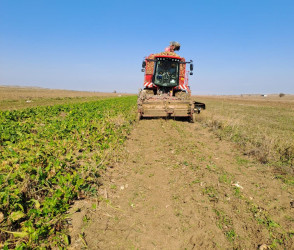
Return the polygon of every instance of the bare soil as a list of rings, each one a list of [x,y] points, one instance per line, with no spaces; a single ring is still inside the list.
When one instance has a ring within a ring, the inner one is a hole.
[[[37,98],[57,98],[72,97],[70,98],[79,97],[83,97],[104,96],[116,96],[119,94],[113,93],[94,92],[84,91],[63,90],[61,89],[50,89],[35,87],[30,87],[10,86],[6,86],[0,85],[0,101],[7,100],[11,101],[13,100],[17,100],[21,99],[30,100]]]
[[[205,95],[199,96],[193,96],[196,100],[200,101],[213,100],[223,101],[233,103],[238,105],[255,106],[266,106],[275,107],[282,108],[280,107],[288,108],[293,110],[294,108],[294,95],[292,94],[286,94],[285,96],[281,97],[280,98],[278,94],[270,94],[265,97],[266,96],[257,95],[251,94],[253,95],[219,95],[203,96]]]
[[[121,160],[109,168],[103,175],[99,198],[78,201],[71,210],[71,249],[87,248],[92,249],[196,249],[231,248],[244,249],[293,248],[294,220],[293,185],[288,185],[275,177],[274,167],[263,165],[243,155],[237,147],[232,143],[220,140],[207,128],[202,127],[199,123],[192,124],[185,121],[179,121],[158,119],[144,120],[137,124],[126,143],[123,151]]]

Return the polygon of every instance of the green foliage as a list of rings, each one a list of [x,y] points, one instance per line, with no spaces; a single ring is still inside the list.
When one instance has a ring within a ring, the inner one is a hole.
[[[65,248],[69,243],[69,237],[63,232],[64,224],[64,214],[75,199],[96,193],[98,185],[99,170],[107,164],[107,154],[124,142],[131,128],[131,124],[135,121],[135,111],[136,97],[122,97],[77,104],[57,105],[50,107],[41,107],[15,111],[0,111],[0,214],[4,214],[4,218],[0,225],[0,246],[23,249],[33,248],[41,244],[44,248],[54,245]]]
[[[290,185],[294,185],[294,178],[293,176],[285,175],[287,176],[282,175],[278,175],[274,178],[282,180],[284,183]]]
[[[227,238],[231,242],[235,240],[237,236],[234,230],[233,225],[232,219],[223,211],[218,209],[213,209],[217,217],[217,225],[224,233],[224,234]]]
[[[224,183],[229,184],[232,182],[232,178],[231,174],[227,173],[222,173],[224,174],[220,175],[218,179],[220,183]]]
[[[238,197],[241,197],[241,192],[240,188],[235,186],[233,189],[234,189],[234,195]]]
[[[216,189],[212,186],[209,186],[205,187],[202,191],[202,193],[207,195],[210,201],[218,201],[219,197],[218,199],[218,193],[217,189]]]
[[[193,180],[191,184],[196,184],[202,182],[198,179],[194,179],[196,180]]]
[[[236,157],[236,162],[237,164],[243,166],[241,165],[245,165],[245,166],[251,162],[247,159],[245,159],[239,156]]]
[[[232,242],[233,241],[235,240],[236,236],[236,234],[234,230],[233,229],[226,232],[225,233],[226,236],[228,240]]]
[[[263,224],[269,227],[269,228],[274,227],[270,225],[279,225],[276,223],[272,223],[273,221],[269,218],[267,214],[264,210],[253,203],[248,201],[247,200],[247,204],[250,205],[249,208],[249,209],[252,213],[253,214],[255,219],[261,224]]]

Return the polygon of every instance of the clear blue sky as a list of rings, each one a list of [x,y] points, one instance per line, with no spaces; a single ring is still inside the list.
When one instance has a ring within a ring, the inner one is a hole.
[[[193,59],[195,63],[195,73],[189,81],[194,94],[230,94],[253,93],[294,93],[294,0],[225,0],[147,1],[61,0],[0,0],[0,85],[23,85],[78,90],[136,92],[143,84],[143,74],[140,70],[143,57],[153,53],[160,52],[173,40],[180,42],[182,46],[179,53],[188,60]]]

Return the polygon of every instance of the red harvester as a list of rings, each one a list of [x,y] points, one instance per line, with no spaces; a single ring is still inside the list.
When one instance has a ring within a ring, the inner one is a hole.
[[[190,122],[195,122],[196,114],[200,113],[200,109],[205,109],[205,103],[196,102],[191,99],[191,91],[188,82],[189,75],[193,75],[193,61],[191,60],[188,62],[182,57],[173,52],[161,52],[163,53],[152,54],[144,59],[142,66],[142,71],[145,72],[144,81],[144,89],[139,92],[138,105],[138,113],[139,119],[146,117],[168,117],[172,118],[179,117],[187,117]],[[190,71],[187,70],[187,64],[190,64]]]

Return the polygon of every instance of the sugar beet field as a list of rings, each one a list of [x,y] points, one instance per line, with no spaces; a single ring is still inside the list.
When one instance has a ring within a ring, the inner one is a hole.
[[[39,105],[35,107],[17,104],[18,110],[13,110],[13,101],[4,100],[5,104],[0,112],[0,249],[49,249],[53,248],[88,249],[213,249],[289,249],[293,248],[294,226],[294,117],[294,96],[260,98],[256,96],[234,97],[196,97],[207,104],[207,109],[199,115],[197,123],[192,124],[182,120],[148,119],[136,120],[136,96],[104,97],[68,97],[64,95],[57,100],[51,96],[46,99],[46,106],[41,106],[42,98],[38,98]]]
[[[49,244],[61,246],[66,246],[69,242],[68,236],[64,233],[64,220],[66,212],[75,199],[96,194],[99,174],[98,170],[107,166],[107,156],[124,142],[134,120],[134,108],[136,101],[136,97],[124,97],[116,99],[109,99],[84,103],[52,106],[13,111],[2,111],[0,118],[1,167],[0,184],[0,216],[1,226],[0,237],[1,247],[8,248],[35,247],[42,243],[45,248]]]

